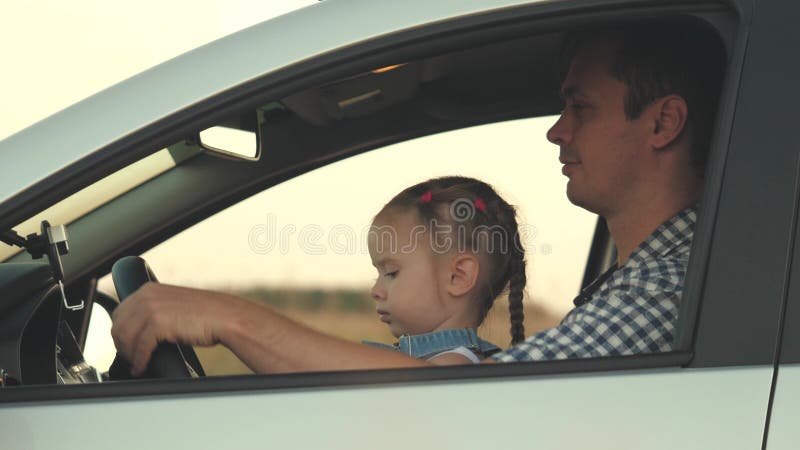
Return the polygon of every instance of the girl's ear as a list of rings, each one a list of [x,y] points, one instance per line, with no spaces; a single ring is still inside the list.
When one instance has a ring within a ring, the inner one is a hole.
[[[477,258],[474,255],[462,254],[454,257],[451,262],[449,274],[450,278],[447,287],[447,293],[454,297],[459,297],[465,295],[471,291],[477,283],[479,274],[480,264]]]

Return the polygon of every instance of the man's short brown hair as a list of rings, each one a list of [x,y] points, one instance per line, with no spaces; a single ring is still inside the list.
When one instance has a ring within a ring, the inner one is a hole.
[[[567,71],[570,62],[583,45],[595,41],[608,41],[615,45],[615,55],[611,65],[611,75],[625,84],[628,89],[624,104],[626,117],[630,120],[637,118],[649,104],[667,95],[678,95],[686,101],[688,109],[688,128],[692,137],[691,144],[692,162],[699,176],[703,176],[707,160],[713,125],[726,63],[726,54],[724,45],[715,31],[707,24],[691,18],[676,18],[655,21],[620,23],[599,27],[585,28],[568,33],[563,49],[563,74]]]

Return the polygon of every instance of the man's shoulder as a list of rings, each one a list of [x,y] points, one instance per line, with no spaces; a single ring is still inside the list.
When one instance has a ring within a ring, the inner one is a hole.
[[[690,254],[691,245],[696,221],[696,208],[687,208],[679,212],[653,232],[633,253],[625,264],[617,270],[597,292],[598,297],[606,296],[612,291],[629,291],[633,292],[648,291],[681,291]]]
[[[647,254],[643,252],[615,271],[593,294],[590,302],[583,307],[572,311],[570,315],[572,320],[580,319],[583,314],[593,311],[597,313],[604,311],[613,315],[618,314],[620,309],[635,308],[645,313],[657,304],[662,303],[669,309],[676,308],[683,291],[684,282],[689,256],[690,239],[689,242],[671,247],[660,254]]]
[[[605,294],[616,291],[629,291],[633,292],[640,291],[667,291],[682,290],[689,255],[688,251],[673,254],[665,257],[643,259],[635,264],[627,265],[617,270],[604,286],[596,293],[601,297]]]
[[[632,252],[626,265],[635,268],[641,265],[640,270],[647,270],[647,267],[664,262],[676,261],[684,264],[688,260],[696,222],[697,213],[696,208],[692,207],[681,210],[662,224]]]
[[[567,323],[581,320],[588,314],[608,317],[618,315],[621,310],[637,309],[644,315],[657,304],[663,304],[666,309],[677,308],[682,293],[689,256],[689,249],[691,242],[690,237],[688,242],[670,246],[660,253],[639,251],[635,259],[631,258],[621,267],[613,271],[592,294],[588,302],[573,309],[563,320]]]

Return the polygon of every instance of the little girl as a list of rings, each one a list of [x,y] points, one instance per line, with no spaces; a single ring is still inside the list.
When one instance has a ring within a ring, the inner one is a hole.
[[[389,201],[375,217],[370,231],[368,245],[373,264],[378,271],[378,277],[371,291],[381,321],[385,322],[399,342],[392,345],[365,341],[369,345],[391,348],[415,357],[442,364],[473,363],[500,350],[497,346],[478,338],[475,330],[483,321],[497,296],[508,286],[510,308],[512,345],[524,340],[522,296],[526,281],[524,253],[520,242],[515,209],[500,197],[490,185],[472,178],[452,176],[432,179],[406,189]]]

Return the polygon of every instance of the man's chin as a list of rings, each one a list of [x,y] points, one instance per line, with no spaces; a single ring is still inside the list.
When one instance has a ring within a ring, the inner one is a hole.
[[[568,200],[573,204],[586,210],[593,213],[598,214],[597,209],[589,199],[585,195],[581,195],[581,193],[577,192],[574,188],[570,186],[572,182],[568,182],[566,193]]]
[[[573,204],[580,207],[585,208],[584,205],[583,197],[576,193],[574,188],[572,185],[571,179],[567,184],[566,193],[568,200]]]

